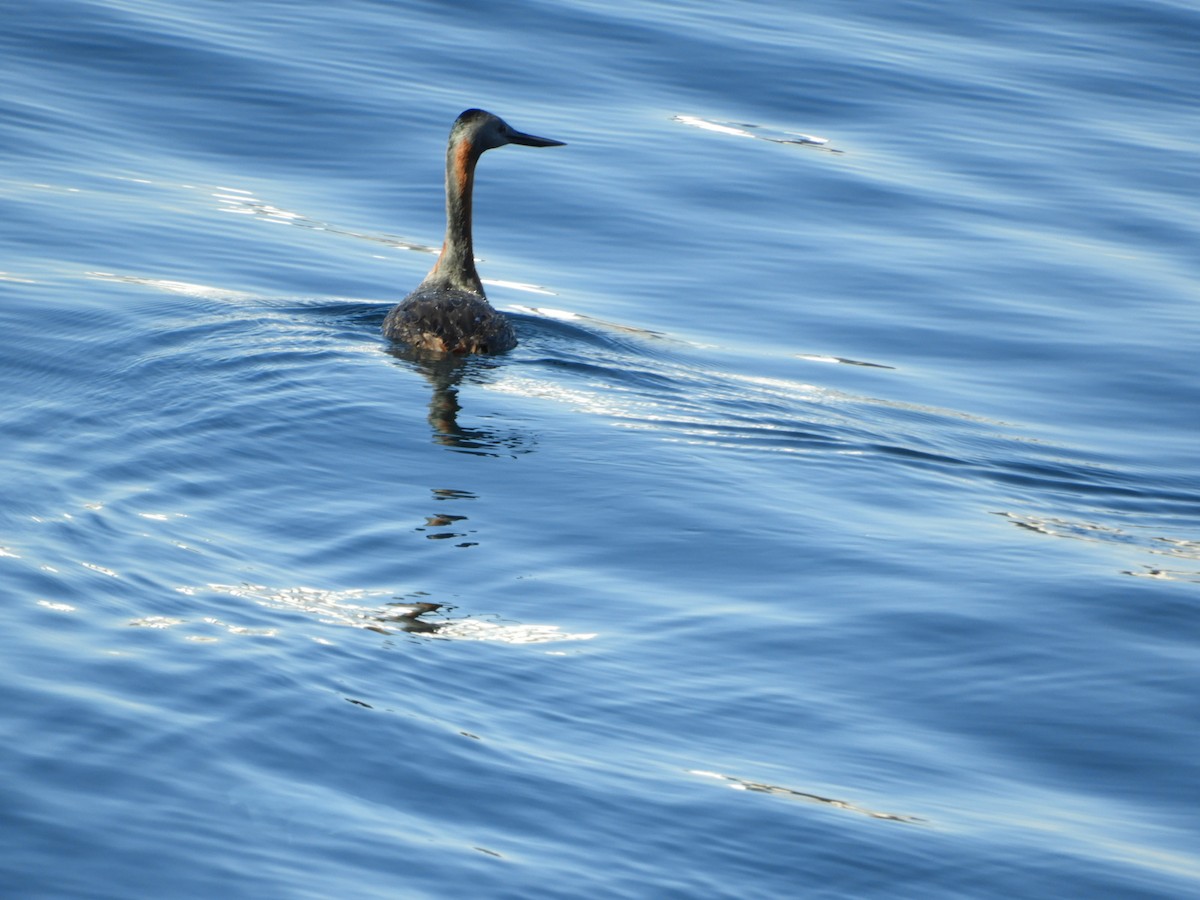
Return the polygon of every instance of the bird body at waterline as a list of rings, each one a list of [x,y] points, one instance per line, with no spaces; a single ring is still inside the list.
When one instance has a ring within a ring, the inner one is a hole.
[[[511,144],[539,147],[562,146],[563,142],[518,132],[494,114],[471,108],[459,115],[450,132],[446,166],[446,202],[447,224],[445,238],[438,260],[418,287],[389,312],[382,326],[385,337],[417,349],[459,354],[504,352],[516,346],[517,338],[509,320],[490,305],[475,267],[472,236],[472,195],[475,166],[484,151]]]

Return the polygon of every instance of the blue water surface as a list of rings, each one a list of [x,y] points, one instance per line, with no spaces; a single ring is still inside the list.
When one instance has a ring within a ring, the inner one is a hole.
[[[1196,347],[1200,342],[1200,153],[1193,114],[1200,81],[1200,10],[1180,2],[812,3],[539,2],[39,0],[0,15],[0,389],[0,544],[1,820],[0,895],[17,898],[733,897],[1200,897],[1200,458]],[[389,346],[378,333],[385,312],[429,270],[442,237],[444,140],[455,115],[477,105],[567,147],[489,152],[477,173],[475,245],[491,301],[514,316],[521,346],[501,357],[432,361]]]

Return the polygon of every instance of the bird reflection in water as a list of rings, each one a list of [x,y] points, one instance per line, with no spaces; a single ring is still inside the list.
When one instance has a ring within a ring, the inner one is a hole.
[[[457,418],[462,409],[458,396],[460,384],[465,380],[469,383],[485,383],[499,363],[486,357],[471,356],[467,357],[412,349],[400,344],[387,348],[388,354],[405,363],[428,381],[432,388],[428,417],[434,442],[456,451],[488,456],[509,455],[530,452],[530,437],[513,431],[505,433],[495,429],[461,426]]]

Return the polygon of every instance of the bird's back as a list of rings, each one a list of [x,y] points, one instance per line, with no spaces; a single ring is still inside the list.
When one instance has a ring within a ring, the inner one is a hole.
[[[462,354],[493,354],[509,350],[517,345],[516,335],[508,319],[494,309],[484,297],[475,293],[458,289],[421,286],[390,311],[383,324],[384,335],[392,340],[404,343],[415,349]]]

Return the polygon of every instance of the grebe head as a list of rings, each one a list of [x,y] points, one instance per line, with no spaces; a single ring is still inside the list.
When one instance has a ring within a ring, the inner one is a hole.
[[[451,130],[450,141],[452,145],[465,140],[471,145],[476,154],[508,144],[516,144],[536,147],[563,146],[564,142],[535,136],[517,131],[499,117],[480,109],[469,109],[460,114]]]

